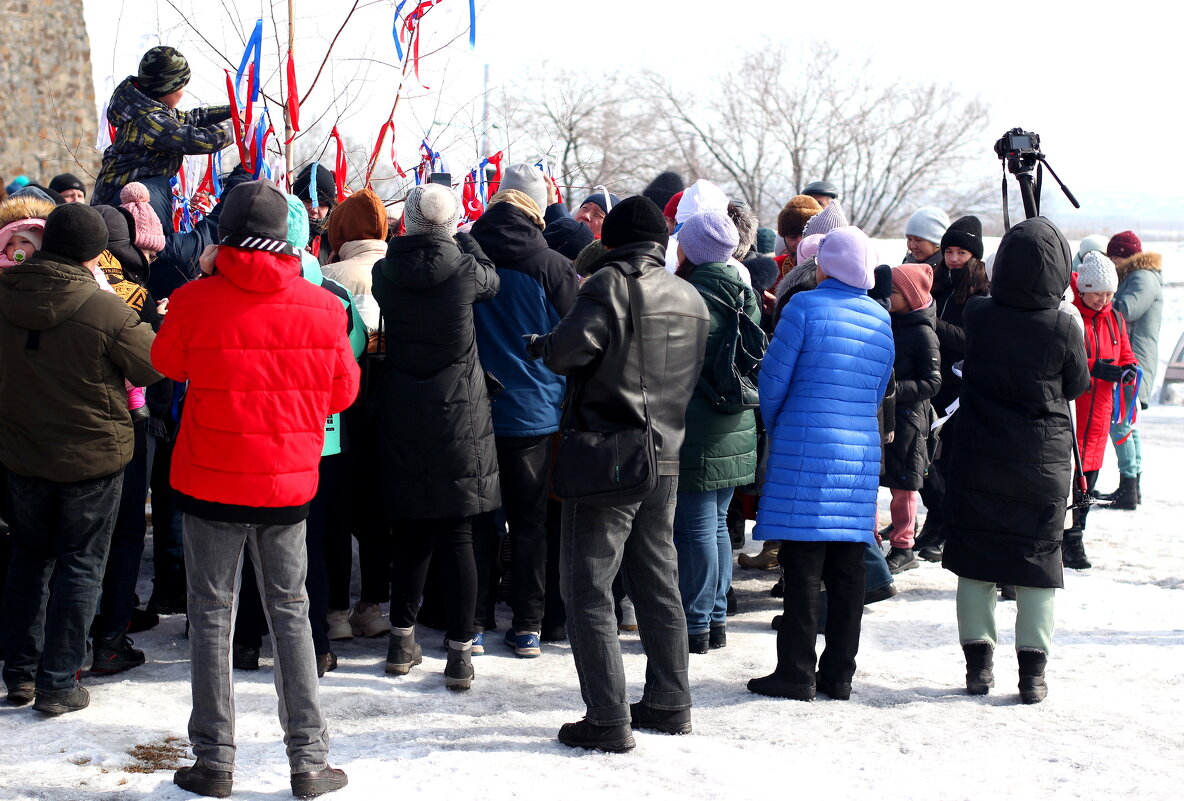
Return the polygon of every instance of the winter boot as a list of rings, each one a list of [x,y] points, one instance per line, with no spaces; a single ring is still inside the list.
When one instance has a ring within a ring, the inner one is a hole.
[[[891,574],[896,575],[905,571],[917,568],[920,565],[912,548],[901,548],[893,547],[886,558],[887,564]]]
[[[774,540],[764,541],[761,553],[753,557],[743,553],[738,555],[737,560],[739,566],[746,569],[765,570],[772,570],[778,567],[778,557],[780,541]]]
[[[630,704],[631,728],[656,731],[664,734],[679,735],[692,733],[692,729],[690,709],[677,710],[664,710],[651,707],[643,701]]]
[[[1119,510],[1135,510],[1139,501],[1138,492],[1138,477],[1131,477],[1121,476],[1118,489],[1112,493],[1100,496],[1100,500],[1109,501],[1109,505],[1100,507]]]
[[[1136,479],[1135,485],[1136,489],[1136,504],[1141,505],[1143,498],[1141,490],[1141,472],[1137,474]]]
[[[260,669],[260,648],[244,645],[232,644],[232,665],[233,669],[243,671],[256,671]]]
[[[753,693],[768,696],[809,702],[814,700],[816,695],[816,686],[814,682],[798,684],[788,682],[776,672],[767,676],[751,679],[747,684],[747,689]]]
[[[1045,679],[1045,670],[1047,662],[1047,655],[1042,650],[1031,648],[1021,648],[1016,650],[1019,666],[1019,682],[1018,686],[1022,702],[1026,704],[1032,704],[1039,703],[1047,697],[1047,685]]]
[[[566,746],[616,753],[626,752],[634,748],[636,744],[630,724],[622,724],[602,726],[591,722],[585,718],[577,722],[564,724],[559,731],[558,740]]]
[[[993,673],[993,646],[984,640],[962,643],[967,668],[966,677],[966,688],[969,695],[986,695],[995,683]]]
[[[1084,547],[1082,530],[1074,528],[1064,532],[1062,547],[1062,563],[1064,567],[1079,570],[1090,569],[1092,565],[1087,556]]]
[[[1017,601],[1017,595],[1015,585],[1011,584],[997,584],[997,586],[1000,591],[1000,597],[1006,601]]]
[[[414,629],[400,631],[392,628],[389,641],[388,651],[385,668],[386,673],[394,675],[406,675],[412,667],[422,663],[422,648],[415,640]]]
[[[475,674],[472,664],[472,641],[459,642],[448,639],[447,644],[447,660],[444,673],[446,681],[446,686],[449,690],[460,691],[468,690],[471,686]]]
[[[376,637],[386,634],[390,631],[390,624],[387,618],[383,615],[379,606],[373,603],[359,602],[348,617],[348,623],[353,637]]]
[[[343,770],[326,765],[322,770],[292,773],[290,777],[290,783],[292,795],[300,799],[314,798],[338,790],[348,785],[348,778]]]
[[[217,770],[206,767],[199,760],[194,765],[180,768],[174,774],[173,782],[179,787],[189,792],[207,797],[224,798],[230,797],[233,786],[233,773],[229,771]]]

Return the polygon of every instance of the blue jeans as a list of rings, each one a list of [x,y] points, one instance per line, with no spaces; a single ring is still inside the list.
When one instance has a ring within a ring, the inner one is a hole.
[[[727,511],[734,492],[734,487],[700,492],[678,492],[673,529],[674,543],[678,556],[679,589],[690,635],[708,632],[711,626],[726,625],[726,596],[732,580],[732,556],[730,536],[727,527]]]
[[[316,668],[305,587],[307,559],[304,522],[294,525],[255,525],[217,522],[186,514],[184,544],[190,630],[192,709],[188,732],[196,760],[213,770],[234,770],[234,696],[231,669],[231,636],[243,560],[249,552],[271,634],[274,657],[274,678],[279,700],[279,715],[292,773],[324,769],[328,751],[327,728],[320,712]]]
[[[69,483],[61,483],[9,473],[8,481],[12,504],[12,554],[2,612],[3,638],[6,658],[3,671],[4,682],[9,688],[34,681],[38,694],[61,697],[73,691],[85,659],[87,634],[94,618],[123,481],[122,471],[105,477]]]
[[[676,711],[691,707],[688,670],[689,656],[686,623],[677,590],[677,556],[671,539],[676,496],[677,476],[662,476],[655,491],[640,503],[619,507],[599,507],[573,502],[563,503],[560,550],[560,584],[567,611],[567,629],[589,722],[600,725],[629,724],[630,712],[611,586],[619,570],[623,572],[626,589],[635,606],[641,641],[647,657],[646,679],[642,700],[651,708]]]

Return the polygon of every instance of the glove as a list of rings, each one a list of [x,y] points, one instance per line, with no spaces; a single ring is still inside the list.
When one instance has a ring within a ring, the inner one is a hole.
[[[1122,375],[1121,380],[1123,384],[1132,384],[1136,382],[1138,373],[1137,372],[1137,365],[1133,364],[1128,364],[1126,365],[1122,365]]]
[[[1094,365],[1090,371],[1091,376],[1100,380],[1115,383],[1121,382],[1123,375],[1123,368],[1109,361],[1099,360]]]
[[[532,333],[522,335],[526,352],[531,360],[537,359],[541,354],[536,351],[535,347],[535,343],[541,336],[537,334]]]

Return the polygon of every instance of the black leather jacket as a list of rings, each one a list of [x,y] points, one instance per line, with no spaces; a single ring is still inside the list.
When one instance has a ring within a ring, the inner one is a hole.
[[[533,357],[542,357],[546,365],[557,374],[570,376],[563,427],[601,432],[643,427],[644,418],[637,350],[633,345],[627,281],[636,275],[649,402],[660,475],[678,475],[679,453],[684,437],[686,408],[701,372],[710,320],[704,301],[693,287],[664,268],[664,247],[645,241],[613,249],[580,288],[574,306],[551,333],[537,338],[527,347]]]

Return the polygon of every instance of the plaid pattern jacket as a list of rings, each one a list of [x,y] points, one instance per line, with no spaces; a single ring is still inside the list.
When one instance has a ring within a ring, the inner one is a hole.
[[[216,106],[187,111],[171,109],[141,92],[134,76],[129,76],[115,89],[108,107],[107,118],[116,129],[113,142],[104,152],[102,165],[92,197],[92,205],[118,203],[118,192],[129,182],[159,177],[171,178],[181,167],[185,155],[214,153],[232,144],[232,133],[225,123],[230,117],[230,106]]]

